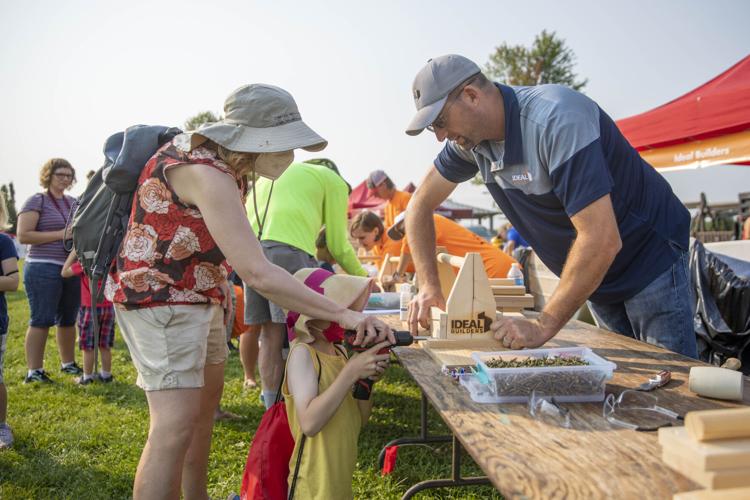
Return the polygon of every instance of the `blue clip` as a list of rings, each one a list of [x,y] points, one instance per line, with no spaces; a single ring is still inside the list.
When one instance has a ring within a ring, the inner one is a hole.
[[[471,368],[476,377],[478,381],[482,384],[486,385],[490,382],[488,374],[486,373],[481,365],[477,364],[475,368]]]

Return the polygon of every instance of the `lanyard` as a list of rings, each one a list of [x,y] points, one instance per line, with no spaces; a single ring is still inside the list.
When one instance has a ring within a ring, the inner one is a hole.
[[[62,210],[60,206],[54,196],[48,191],[48,196],[52,201],[56,209],[63,219],[64,222],[67,223],[67,216]],[[71,208],[70,204],[64,194],[63,196],[63,201],[66,207],[68,214]]]

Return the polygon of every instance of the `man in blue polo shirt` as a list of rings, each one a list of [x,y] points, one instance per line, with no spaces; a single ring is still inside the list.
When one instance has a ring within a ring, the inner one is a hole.
[[[474,62],[454,54],[431,59],[417,74],[412,88],[417,111],[406,132],[414,136],[426,128],[446,143],[411,200],[406,227],[422,289],[410,308],[410,327],[415,333],[418,323],[427,328],[431,306],[444,307],[434,256],[432,212],[458,185],[480,173],[490,193],[509,220],[547,266],[561,278],[559,286],[537,320],[502,319],[491,325],[496,337],[510,348],[539,347],[555,335],[587,299],[602,327],[693,357],[697,357],[688,284],[688,252],[689,214],[663,178],[630,146],[610,117],[586,96],[563,86],[510,87],[489,81]]]

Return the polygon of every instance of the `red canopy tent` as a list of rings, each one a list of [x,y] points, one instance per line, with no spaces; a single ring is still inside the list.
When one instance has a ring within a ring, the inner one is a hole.
[[[355,213],[365,209],[373,211],[381,215],[383,214],[383,208],[386,202],[386,201],[376,196],[372,191],[367,188],[366,181],[362,181],[360,184],[353,188],[351,193],[349,196],[348,208],[349,216],[351,216]]]
[[[651,165],[657,168],[682,167],[698,167],[721,164],[739,164],[750,165],[750,54],[729,69],[703,85],[676,99],[652,110],[617,121],[618,127],[629,141]]]

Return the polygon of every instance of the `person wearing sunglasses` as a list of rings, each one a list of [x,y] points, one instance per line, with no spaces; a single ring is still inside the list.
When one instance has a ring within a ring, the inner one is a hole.
[[[413,80],[412,93],[417,111],[405,133],[415,136],[427,128],[439,142],[447,141],[411,200],[405,225],[422,289],[412,304],[409,317],[411,331],[430,325],[430,306],[444,307],[434,256],[435,230],[431,212],[460,184],[479,175],[495,202],[544,263],[560,278],[560,285],[537,319],[501,319],[491,325],[496,337],[510,348],[538,347],[554,337],[586,300],[601,327],[693,357],[697,357],[689,295],[688,260],[689,213],[672,191],[668,183],[632,148],[609,116],[594,101],[580,93],[560,85],[513,87],[490,81],[473,61],[459,55],[446,55],[429,60]]]

